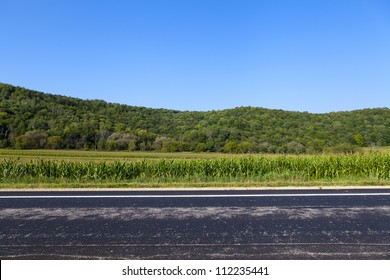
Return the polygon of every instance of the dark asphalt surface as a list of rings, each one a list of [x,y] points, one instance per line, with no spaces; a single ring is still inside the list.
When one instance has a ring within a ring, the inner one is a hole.
[[[123,191],[21,192],[0,192],[0,259],[390,259],[390,190],[371,190],[265,191]],[[210,197],[214,195],[273,195],[256,197],[250,196]],[[51,198],[32,198],[24,196],[48,196],[62,196]],[[63,196],[88,196],[93,194],[94,198]],[[183,197],[197,195],[209,197]],[[144,197],[148,195],[156,195],[159,197]],[[133,197],[118,197],[124,195]]]

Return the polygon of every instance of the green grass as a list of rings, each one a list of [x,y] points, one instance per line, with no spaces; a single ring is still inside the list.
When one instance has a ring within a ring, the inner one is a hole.
[[[0,159],[12,159],[17,158],[22,161],[39,160],[59,160],[73,162],[81,162],[124,161],[122,160],[130,161],[149,160],[170,159],[201,159],[224,158],[239,157],[241,155],[217,153],[195,153],[187,152],[175,153],[153,152],[139,152],[117,151],[109,152],[111,151],[95,151],[73,150],[22,150],[0,149]]]
[[[373,146],[375,147],[367,147],[361,148],[364,153],[390,153],[390,146],[379,147]]]
[[[0,164],[0,188],[13,187],[75,187],[79,188],[88,187],[171,187],[179,186],[183,187],[232,186],[303,186],[314,185],[318,186],[331,185],[390,185],[390,153],[369,153],[350,155],[307,155],[303,156],[285,155],[252,155],[252,156],[216,154],[176,153],[106,152],[74,151],[26,151],[0,150],[1,157]]]

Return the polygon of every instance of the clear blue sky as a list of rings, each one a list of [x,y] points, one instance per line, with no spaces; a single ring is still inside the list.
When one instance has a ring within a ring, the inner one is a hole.
[[[324,112],[379,107],[390,107],[390,1],[386,0],[213,0],[115,0],[109,1],[87,0],[0,0],[0,29],[1,33],[0,52],[0,81],[41,91],[86,99],[102,99],[106,101],[146,107],[186,110],[207,110],[232,108],[239,106],[251,106],[299,111]]]

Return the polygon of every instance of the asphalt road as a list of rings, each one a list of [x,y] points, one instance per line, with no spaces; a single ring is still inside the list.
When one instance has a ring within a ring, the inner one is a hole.
[[[390,259],[390,190],[372,189],[368,190],[268,191],[142,191],[56,192],[0,192],[0,259]]]

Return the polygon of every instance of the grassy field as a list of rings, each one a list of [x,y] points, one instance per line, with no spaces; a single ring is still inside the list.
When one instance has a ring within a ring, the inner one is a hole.
[[[361,148],[361,149],[363,153],[390,153],[390,146],[385,146],[383,147],[367,147]]]
[[[40,160],[56,160],[72,162],[103,162],[126,161],[154,160],[167,159],[207,159],[241,157],[245,155],[241,155],[218,153],[194,153],[188,152],[174,153],[152,152],[140,152],[118,151],[108,152],[110,151],[95,151],[73,150],[16,150],[0,149],[0,159],[13,159],[17,158],[21,161]]]
[[[117,152],[26,150],[0,150],[0,188],[92,188],[107,187],[111,188],[124,187],[134,188],[145,187],[218,187],[294,186],[365,185],[390,185],[390,153],[385,150],[381,153],[367,151],[361,154],[349,155],[306,155],[302,156],[286,155],[241,155],[206,153],[163,153],[141,152]]]

